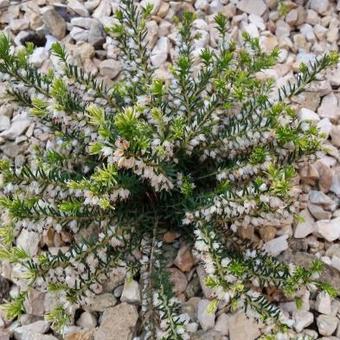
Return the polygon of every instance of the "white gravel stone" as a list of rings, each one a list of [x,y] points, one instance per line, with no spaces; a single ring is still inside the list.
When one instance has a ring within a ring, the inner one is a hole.
[[[99,70],[102,76],[105,76],[109,78],[109,79],[113,79],[121,72],[122,66],[120,62],[116,60],[110,59],[105,59],[107,60],[103,60],[99,65]]]
[[[300,32],[303,34],[307,41],[314,42],[315,42],[316,38],[314,31],[312,26],[308,24],[302,24],[300,28]]]
[[[247,33],[252,37],[254,38],[258,38],[259,36],[259,32],[257,27],[254,23],[244,24],[245,23],[241,24],[241,30]]]
[[[299,119],[302,121],[319,121],[320,119],[319,115],[313,111],[306,108],[301,108],[301,109],[298,114]]]
[[[151,63],[156,67],[158,67],[166,61],[168,57],[168,55],[170,48],[170,43],[169,38],[165,37],[160,37],[151,53]]]
[[[253,1],[245,0],[241,0],[241,1],[237,3],[237,8],[240,10],[249,14],[254,14],[260,16],[262,16],[266,10],[266,5],[264,1],[262,0],[251,0]]]
[[[275,238],[269,241],[264,244],[263,249],[269,254],[275,256],[279,255],[279,254],[287,249],[288,249],[288,245],[287,238],[288,240],[288,235],[282,235],[282,236]]]
[[[295,239],[296,238],[304,238],[315,231],[315,223],[314,219],[309,212],[308,209],[304,209],[299,215],[302,217],[303,221],[298,223],[296,226],[294,234]]]
[[[304,328],[306,328],[313,323],[314,318],[313,313],[312,313],[308,311],[299,311],[295,313],[294,317],[295,323],[294,322],[294,327],[297,332],[301,332]]]
[[[197,10],[206,11],[209,7],[209,1],[207,0],[196,0],[194,5]]]
[[[83,3],[82,3],[77,0],[69,0],[67,4],[70,9],[71,9],[77,14],[84,17],[87,17],[89,14],[88,10],[86,8]]]
[[[331,314],[331,299],[329,295],[325,292],[320,292],[317,296],[315,304],[315,309],[320,313],[328,315]]]
[[[30,56],[29,60],[32,65],[38,68],[42,65],[44,61],[48,58],[49,54],[45,48],[43,47],[37,47]]]
[[[320,133],[324,134],[324,138],[325,140],[328,139],[329,136],[333,126],[329,118],[323,118],[325,119],[321,119],[317,124],[318,129],[319,128]]]
[[[208,311],[208,307],[211,302],[210,300],[209,300],[204,299],[200,300],[198,304],[197,317],[200,324],[203,330],[205,331],[213,328],[215,324],[215,312]]]
[[[83,328],[92,329],[96,327],[97,323],[96,317],[91,313],[89,312],[83,312],[77,321],[77,325]]]
[[[93,297],[90,301],[84,308],[86,311],[93,312],[102,312],[107,309],[116,305],[117,301],[113,294],[109,293],[105,293],[103,294],[97,295]]]
[[[255,321],[251,318],[246,317],[246,315],[242,312],[238,312],[238,313],[231,315],[229,321],[229,340],[253,340],[257,338],[260,334],[259,328]]]
[[[52,8],[49,8],[43,12],[42,19],[48,31],[54,36],[59,39],[65,38],[64,37],[66,33],[66,23],[64,19],[56,10]]]
[[[321,220],[316,222],[316,235],[322,237],[328,241],[328,242],[332,242],[336,240],[340,237],[340,217],[338,217],[331,220]]]
[[[264,21],[262,17],[255,14],[250,14],[248,17],[249,22],[255,24],[257,28],[261,31],[264,31],[266,27]]]
[[[135,306],[124,303],[121,303],[115,307],[106,309],[103,314],[101,320],[100,325],[97,329],[94,335],[94,340],[104,340],[117,339],[128,340],[133,339],[136,325],[138,318],[138,313]]]
[[[228,314],[224,313],[219,316],[218,316],[214,329],[219,332],[223,335],[228,335],[229,333],[229,321],[230,317]]]
[[[92,15],[94,18],[98,18],[100,20],[101,18],[110,16],[112,12],[112,7],[111,0],[101,0],[98,7],[95,10]]]
[[[318,109],[318,114],[323,118],[328,118],[332,121],[336,121],[339,119],[340,115],[340,108],[338,105],[338,101],[336,96],[332,93],[330,94],[329,94],[323,98],[320,106]]]
[[[9,129],[10,125],[10,118],[6,116],[1,116],[0,114],[0,132],[1,132],[5,130]]]
[[[340,68],[339,64],[336,68],[332,68],[327,74],[327,79],[330,81],[331,85],[336,86],[340,86]],[[328,31],[325,27],[326,32]]]
[[[0,0],[0,8],[2,8],[6,7],[10,4],[9,0]]]
[[[26,251],[29,255],[33,256],[37,254],[39,247],[40,237],[39,233],[33,231],[29,231],[26,229],[22,229],[22,230],[17,238],[16,242],[18,247],[20,247]]]
[[[77,26],[86,29],[90,29],[90,28],[94,22],[97,22],[97,20],[93,18],[92,18],[75,17],[71,19],[71,25],[73,26]]]
[[[141,302],[141,297],[139,284],[137,281],[127,278],[125,281],[123,291],[121,297],[121,301],[124,302],[135,304],[140,304]]]
[[[337,168],[332,178],[332,182],[330,190],[335,193],[339,198],[340,196],[340,168]]]
[[[86,42],[88,39],[89,32],[86,30],[79,27],[73,27],[69,35],[70,35],[70,37],[76,41],[81,41]]]
[[[50,323],[46,321],[42,320],[40,320],[24,326],[19,327],[14,330],[14,333],[15,339],[20,340],[28,340],[32,339],[32,337],[38,334],[40,335],[46,333],[50,327]]]
[[[340,125],[336,125],[338,126],[333,126],[330,132],[330,136],[331,138],[332,144],[337,147],[340,147]]]
[[[338,320],[336,317],[328,315],[319,315],[317,318],[317,325],[319,333],[320,334],[325,336],[329,336],[333,334],[334,333],[336,329],[338,324]]]
[[[2,137],[13,140],[24,133],[31,123],[31,119],[27,117],[27,114],[22,114],[18,115],[12,120],[10,128],[2,132],[0,135]]]
[[[334,210],[336,206],[335,202],[328,196],[322,192],[320,191],[315,190],[311,190],[309,194],[309,201],[314,204],[323,206],[324,207],[330,210]]]
[[[314,10],[320,14],[325,14],[327,11],[329,7],[329,1],[327,0],[311,0],[310,4],[310,8]]]

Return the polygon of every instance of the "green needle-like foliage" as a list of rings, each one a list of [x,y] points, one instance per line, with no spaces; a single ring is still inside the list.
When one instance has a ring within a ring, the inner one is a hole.
[[[199,56],[193,54],[193,44],[197,37],[193,30],[194,14],[185,12],[178,27],[178,56],[170,68],[172,76],[170,80],[158,79],[150,60],[150,49],[147,43],[147,20],[153,8],[140,8],[130,0],[122,0],[115,25],[106,29],[121,51],[123,73],[112,87],[71,63],[66,50],[58,43],[53,44],[52,53],[59,58],[61,68],[44,74],[29,63],[32,46],[14,50],[7,35],[0,35],[0,70],[7,84],[9,98],[28,108],[35,119],[50,130],[51,136],[48,148],[37,147],[23,166],[17,167],[6,159],[0,161],[2,195],[0,199],[3,226],[0,230],[1,258],[21,267],[29,286],[56,294],[61,306],[51,311],[47,317],[59,332],[72,318],[68,315],[74,306],[86,305],[92,296],[102,292],[113,268],[121,265],[128,269],[131,276],[140,275],[145,283],[145,301],[141,315],[145,317],[145,337],[169,339],[186,339],[187,317],[180,315],[180,308],[173,294],[163,257],[161,234],[167,230],[175,230],[192,243],[207,272],[206,284],[215,292],[209,308],[213,312],[222,299],[232,309],[242,308],[257,318],[282,324],[287,322],[278,308],[266,298],[267,289],[273,287],[292,298],[300,287],[313,286],[335,295],[333,288],[315,277],[323,270],[317,262],[310,268],[300,268],[282,263],[253,244],[246,243],[237,235],[240,228],[252,227],[257,230],[265,226],[278,226],[288,224],[298,212],[298,200],[293,186],[297,161],[313,155],[320,147],[321,141],[317,128],[311,123],[299,121],[295,111],[289,105],[290,99],[305,89],[320,72],[338,62],[336,53],[325,54],[309,65],[302,65],[294,80],[275,92],[273,80],[260,80],[257,73],[276,64],[279,53],[276,49],[267,54],[262,51],[258,39],[245,34],[241,45],[227,39],[228,19],[219,13],[214,20],[221,37],[217,50],[203,49]],[[67,247],[57,253],[45,248],[33,256],[15,246],[15,236],[24,228],[40,234],[49,231],[68,235]],[[4,307],[11,319],[22,313],[24,294]],[[141,261],[137,249],[143,249],[149,261]]]

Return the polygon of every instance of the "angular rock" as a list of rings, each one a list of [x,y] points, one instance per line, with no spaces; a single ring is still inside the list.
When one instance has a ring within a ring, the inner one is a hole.
[[[310,8],[314,10],[320,14],[322,15],[326,13],[329,7],[329,1],[327,0],[311,0],[310,4]]]
[[[340,217],[338,217],[331,220],[321,220],[316,222],[316,232],[317,236],[323,237],[325,239],[329,242],[330,242],[334,241],[340,237]]]
[[[33,256],[37,254],[39,247],[40,237],[39,233],[33,231],[29,231],[26,229],[22,229],[22,230],[17,238],[16,242],[18,247],[20,247],[26,251],[30,256]]]
[[[314,93],[315,93],[316,96],[325,96],[331,93],[332,92],[332,88],[329,81],[327,80],[319,80],[321,81],[313,82],[308,86],[308,90]],[[304,61],[304,62],[308,62],[308,60],[314,62],[316,55],[314,54],[309,54],[309,58]]]
[[[338,324],[338,320],[336,317],[328,315],[319,315],[317,318],[317,325],[319,333],[320,334],[325,336],[329,336],[333,334],[334,333],[336,329]]]
[[[73,27],[76,26],[85,29],[89,30],[90,28],[93,24],[98,22],[98,20],[93,18],[92,18],[75,17],[71,19],[71,24]]]
[[[313,121],[318,122],[320,119],[319,115],[313,111],[309,109],[305,108],[301,108],[301,109],[298,114],[299,119],[302,121]]]
[[[275,238],[277,231],[277,230],[275,227],[271,226],[264,226],[259,229],[259,233],[262,240],[265,242],[269,241]]]
[[[334,193],[339,197],[340,197],[340,168],[337,168],[332,178],[332,182],[330,190]]]
[[[29,60],[32,65],[39,68],[48,57],[49,55],[45,48],[43,47],[37,47],[30,56]]]
[[[289,14],[287,14],[285,19],[288,24],[292,26],[296,24],[298,19],[298,10],[296,9],[292,9],[292,10],[287,13]]]
[[[336,86],[340,86],[340,68],[339,64],[336,68],[332,68],[327,74],[327,78],[331,83],[331,85]],[[323,27],[323,28],[327,33],[327,29]],[[319,40],[321,40],[320,38]]]
[[[101,18],[110,16],[112,12],[112,8],[111,1],[109,0],[101,0],[98,7],[95,10],[92,15],[94,18],[98,18],[100,20]]]
[[[316,168],[313,164],[307,164],[303,166],[300,171],[300,178],[305,182],[309,184],[314,185],[316,180],[319,178],[319,174]]]
[[[323,118],[328,118],[332,121],[336,121],[339,119],[340,115],[340,107],[338,106],[338,102],[337,97],[333,94],[335,93],[330,93],[323,98],[321,104],[318,109],[318,114]]]
[[[332,213],[331,212],[326,210],[322,207],[318,205],[308,202],[307,207],[308,205],[308,209],[312,216],[317,220],[327,220],[331,218],[332,217]]]
[[[3,340],[10,340],[10,336],[11,336],[10,332],[7,330],[2,330],[1,328],[0,333],[0,339]]]
[[[295,320],[294,327],[297,332],[301,332],[304,328],[306,328],[313,323],[314,318],[313,313],[306,311],[299,311],[295,313],[294,318]]]
[[[59,340],[59,339],[51,335],[41,334],[34,333],[30,333],[29,336],[30,337],[24,340]]]
[[[9,129],[4,131],[0,134],[0,136],[5,138],[8,139],[13,140],[24,133],[31,123],[31,121],[27,116],[26,114],[22,114],[15,116],[15,117],[12,121]]]
[[[257,338],[260,334],[259,328],[255,321],[251,318],[247,318],[243,312],[238,312],[238,313],[231,315],[229,319],[229,340],[253,340]]]
[[[14,106],[12,102],[11,104],[3,104],[0,108],[0,116],[5,116],[11,118],[14,110],[15,108],[15,104]]]
[[[35,322],[28,325],[23,326],[15,328],[14,333],[16,339],[19,340],[27,340],[31,339],[34,335],[41,335],[45,333],[49,330],[50,326],[50,323],[44,320],[40,320]]]
[[[213,328],[215,324],[215,311],[211,311],[209,310],[209,306],[211,302],[210,300],[203,299],[199,301],[198,306],[197,314],[197,318],[203,330],[206,331]]]
[[[30,288],[29,290],[28,288],[27,296],[24,302],[24,305],[26,313],[36,316],[43,316],[45,312],[44,303],[46,294],[43,292],[41,292],[32,288]]]
[[[99,22],[95,21],[91,24],[90,29],[88,35],[88,41],[93,47],[97,49],[101,47],[105,41],[104,30],[103,25]]]
[[[187,245],[183,245],[179,250],[178,252],[175,260],[174,263],[182,272],[189,272],[193,266],[194,264],[194,259],[192,253],[190,249]]]
[[[0,132],[5,131],[3,130],[8,130],[10,127],[10,118],[6,116],[1,116],[0,114]]]
[[[204,296],[204,297],[208,299],[213,297],[214,294],[212,289],[208,287],[207,286],[205,281],[207,276],[207,272],[206,274],[204,267],[202,265],[198,265],[196,269],[200,283]]]
[[[155,67],[159,67],[162,64],[167,60],[170,49],[170,42],[168,37],[160,37],[151,53],[151,57],[150,58],[151,62]]]
[[[185,275],[182,272],[175,268],[169,268],[168,270],[170,273],[170,281],[172,282],[175,293],[178,295],[184,292],[187,286],[187,279]]]
[[[127,270],[123,267],[116,267],[111,270],[108,277],[108,280],[103,283],[103,291],[106,292],[111,292],[117,287],[123,284],[125,279]]]
[[[72,10],[77,14],[81,16],[86,17],[90,14],[89,13],[85,6],[80,2],[77,0],[69,0],[67,4],[70,9]]]
[[[279,255],[279,254],[287,249],[288,249],[288,245],[287,238],[288,240],[288,235],[283,235],[269,241],[264,244],[263,249],[269,254],[275,256]]]
[[[124,302],[135,304],[140,304],[141,302],[141,296],[139,284],[137,281],[127,278],[125,281],[123,291],[121,297],[121,301]]]
[[[329,295],[325,292],[320,292],[317,296],[315,306],[315,308],[319,313],[329,315],[331,314],[331,299]]]
[[[58,39],[62,39],[65,37],[66,31],[66,23],[64,19],[56,10],[52,8],[48,8],[47,10],[43,12],[42,19],[49,33]]]
[[[297,238],[304,238],[315,231],[315,223],[313,218],[309,212],[308,209],[304,209],[300,214],[300,215],[303,219],[303,221],[298,223],[295,228],[294,237]]]
[[[217,330],[211,330],[205,331],[201,330],[197,332],[190,337],[190,340],[226,340],[226,339],[221,333],[216,331]]]
[[[320,160],[315,163],[315,166],[319,174],[319,186],[321,191],[325,193],[326,193],[330,190],[332,182],[332,176],[333,174],[329,166],[325,163]]]
[[[198,303],[202,300],[198,297],[192,297],[187,301],[183,303],[182,308],[182,312],[188,314],[191,320],[196,322],[197,320]]]
[[[94,330],[90,330],[84,329],[86,330],[77,329],[76,330],[72,330],[72,331],[64,335],[64,340],[93,340],[93,336]]]
[[[105,310],[102,316],[100,325],[94,334],[94,340],[132,340],[135,331],[135,327],[138,319],[138,313],[136,307],[132,305],[126,303],[122,303],[113,308],[109,308]]]
[[[196,0],[194,5],[196,10],[200,10],[204,12],[208,10],[209,6],[209,1],[207,0]]]
[[[336,205],[335,206],[335,202],[329,197],[322,192],[314,190],[311,190],[309,194],[309,200],[312,204],[319,205],[323,207],[328,210],[334,210]]]
[[[71,31],[70,32],[69,36],[73,39],[78,42],[84,42],[88,41],[89,32],[87,30],[77,27],[73,27]]]
[[[103,60],[99,65],[99,70],[101,74],[102,75],[109,78],[109,79],[113,79],[121,72],[122,66],[120,62],[116,60],[110,59],[105,59],[107,60]]]
[[[338,126],[333,126],[333,127],[330,132],[330,134],[331,140],[333,145],[337,147],[340,147],[340,125],[336,125]]]
[[[91,313],[89,312],[83,312],[77,321],[77,325],[83,328],[92,329],[96,327],[97,323],[96,317]]]
[[[219,332],[223,335],[228,335],[229,333],[229,320],[230,316],[228,314],[224,313],[219,316],[218,316],[214,329]]]
[[[117,301],[113,294],[108,293],[104,293],[96,296],[92,298],[90,302],[84,307],[85,310],[91,312],[102,312],[106,310],[108,308],[112,307],[116,305]]]
[[[262,16],[266,10],[266,5],[264,1],[262,0],[251,0],[253,1],[245,0],[241,0],[241,1],[237,3],[237,8],[240,10],[249,14],[254,14],[260,16]]]

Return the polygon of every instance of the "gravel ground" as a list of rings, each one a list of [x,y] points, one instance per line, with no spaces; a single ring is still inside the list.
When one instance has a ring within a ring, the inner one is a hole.
[[[308,62],[326,51],[339,50],[339,23],[340,1],[318,0],[281,1],[278,8],[278,0],[194,0],[184,1],[142,0],[142,5],[151,2],[154,6],[152,19],[148,24],[149,32],[148,37],[152,50],[151,62],[157,69],[158,76],[167,79],[171,76],[168,71],[169,62],[175,57],[176,31],[173,19],[185,10],[196,11],[197,17],[194,27],[201,36],[195,43],[195,53],[208,46],[216,47],[217,32],[213,23],[214,14],[221,12],[230,17],[230,38],[239,39],[242,31],[259,38],[264,50],[269,51],[278,45],[280,49],[280,63],[274,68],[262,73],[258,77],[273,77],[278,86],[291,78],[301,62]],[[340,291],[340,156],[340,64],[338,67],[324,75],[304,93],[293,99],[301,120],[314,120],[324,134],[326,148],[313,163],[301,164],[299,184],[303,192],[301,196],[301,214],[304,218],[303,222],[277,227],[264,227],[259,235],[249,228],[241,231],[243,237],[258,242],[274,255],[278,255],[284,260],[304,265],[319,257],[326,265],[325,277]],[[114,21],[113,13],[119,5],[119,0],[62,1],[46,0],[16,1],[0,0],[0,28],[12,37],[18,47],[28,41],[34,42],[38,47],[31,57],[31,63],[45,71],[57,62],[48,49],[56,39],[63,43],[71,55],[73,62],[84,67],[86,71],[103,77],[108,84],[120,76],[121,66],[111,38],[106,36],[103,28]],[[268,334],[268,328],[249,319],[242,313],[225,313],[222,309],[213,314],[207,314],[206,309],[210,293],[204,285],[204,270],[197,262],[188,245],[174,235],[168,233],[163,237],[168,246],[169,265],[177,296],[183,303],[183,310],[190,314],[192,339],[211,339],[252,340]],[[100,294],[86,310],[75,313],[74,325],[67,329],[64,338],[68,340],[119,340],[132,339],[138,316],[138,307],[141,301],[140,286],[137,281],[125,281],[125,271],[114,270],[108,293]],[[297,309],[294,301],[278,301],[282,309],[292,319],[293,329],[279,339],[340,339],[340,301],[322,293],[315,293],[304,290],[301,294],[302,307]],[[47,143],[49,136],[48,131],[35,122],[21,109],[0,100],[0,156],[14,159],[17,165],[22,164],[34,145]],[[59,338],[50,329],[50,324],[42,318],[52,302],[50,295],[31,290],[25,305],[26,313],[17,321],[10,323],[0,316],[0,339],[41,340],[51,340]],[[56,249],[64,246],[63,235],[47,233],[39,240],[35,234],[22,230],[16,242],[31,254],[37,254],[45,244]],[[2,262],[0,285],[0,300],[17,295],[22,284],[15,267]],[[0,94],[4,93],[5,85],[0,82]]]

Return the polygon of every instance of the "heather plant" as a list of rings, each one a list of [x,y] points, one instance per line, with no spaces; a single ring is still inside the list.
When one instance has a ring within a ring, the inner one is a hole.
[[[119,58],[123,66],[123,75],[110,86],[72,64],[66,50],[58,43],[53,44],[52,53],[59,60],[55,69],[43,74],[29,63],[32,45],[15,50],[6,34],[0,36],[0,71],[7,86],[8,98],[29,109],[31,114],[52,134],[46,146],[36,144],[24,165],[17,165],[4,158],[0,162],[2,195],[0,199],[2,227],[0,257],[21,269],[24,284],[18,297],[3,306],[9,318],[15,318],[24,312],[24,302],[29,287],[53,293],[58,302],[46,317],[59,333],[72,319],[74,310],[88,303],[94,295],[102,292],[113,268],[126,267],[130,277],[138,277],[142,283],[141,333],[145,339],[187,339],[188,316],[183,314],[172,288],[166,265],[162,238],[165,231],[175,231],[192,244],[207,274],[205,284],[213,291],[209,310],[215,311],[222,302],[229,310],[244,309],[248,315],[281,327],[290,325],[288,320],[267,295],[271,288],[292,299],[301,287],[326,290],[330,295],[337,295],[332,287],[320,279],[321,263],[317,261],[309,268],[282,263],[258,246],[241,238],[240,229],[273,226],[277,228],[292,223],[299,210],[296,171],[298,162],[312,157],[321,147],[321,137],[312,122],[300,122],[290,103],[291,98],[305,89],[324,69],[337,63],[339,57],[334,53],[325,54],[307,66],[303,64],[293,80],[276,92],[274,80],[257,77],[259,72],[275,65],[280,52],[263,53],[258,40],[244,33],[241,46],[227,37],[228,21],[222,14],[215,15],[215,23],[221,37],[217,49],[202,49],[199,55],[192,52],[196,36],[193,29],[194,13],[186,12],[179,20],[176,60],[171,64],[171,80],[158,79],[150,61],[146,24],[152,10],[151,6],[139,7],[130,0],[122,0],[116,15],[116,24],[106,29],[120,52]],[[15,237],[23,228],[41,234],[50,230],[63,236],[67,245],[57,252],[44,248],[32,256],[16,245]]]

